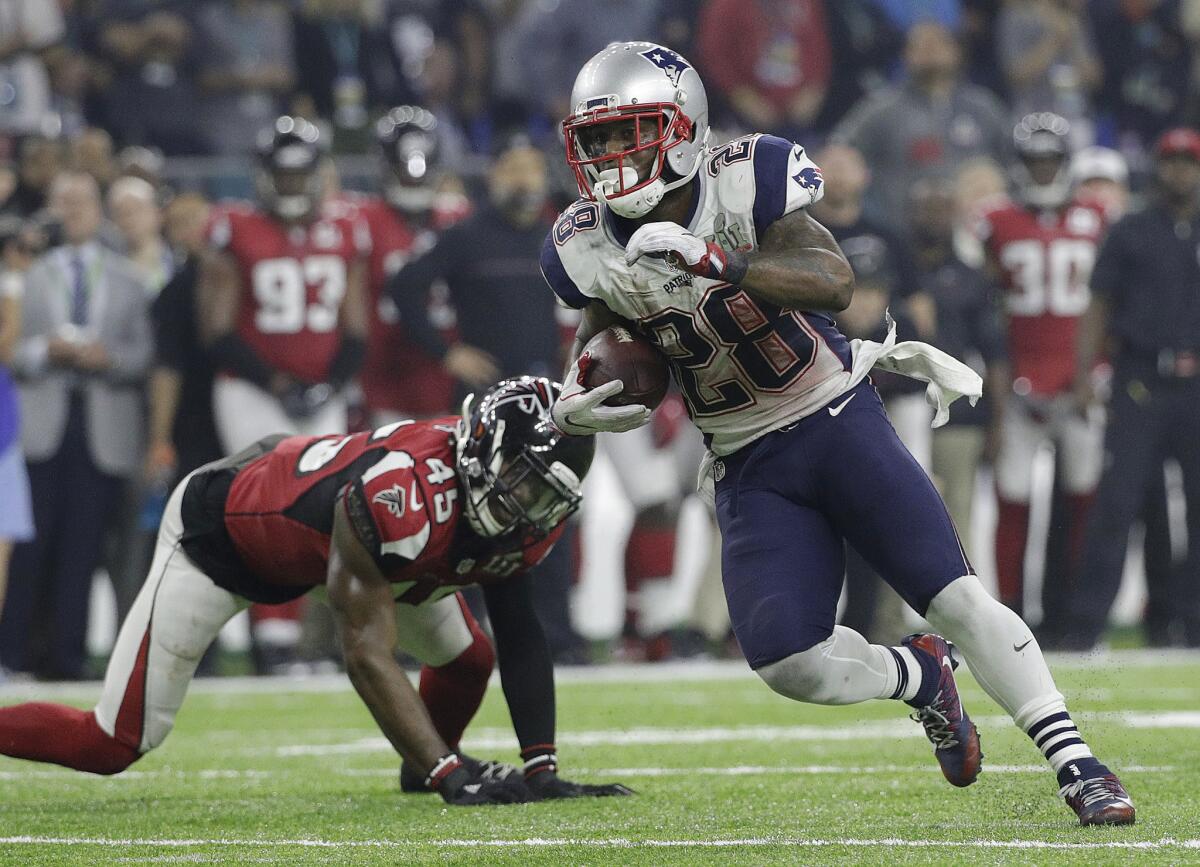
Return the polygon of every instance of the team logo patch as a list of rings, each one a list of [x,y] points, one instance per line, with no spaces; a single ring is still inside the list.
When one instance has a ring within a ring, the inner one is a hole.
[[[662,70],[671,81],[673,85],[678,85],[683,73],[692,67],[680,55],[668,49],[657,47],[640,53],[641,56]]]
[[[725,477],[725,464],[719,460],[714,462],[713,467],[713,476],[715,482],[719,482]]]
[[[800,187],[814,192],[820,187],[823,182],[823,177],[820,170],[813,166],[803,168],[795,175],[792,178]]]
[[[398,485],[394,484],[391,488],[378,493],[372,498],[372,502],[383,504],[393,516],[399,518],[403,516],[405,509],[406,491]]]

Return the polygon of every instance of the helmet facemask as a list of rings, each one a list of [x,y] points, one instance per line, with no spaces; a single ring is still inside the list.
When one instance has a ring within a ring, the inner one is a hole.
[[[693,140],[692,123],[676,103],[648,103],[591,109],[574,114],[563,123],[567,160],[574,172],[581,195],[592,200],[600,199],[619,216],[634,219],[647,215],[661,200],[665,193],[691,180],[699,163],[698,159],[686,178],[673,173],[670,182],[663,177],[669,169],[667,160],[669,150]],[[615,140],[618,149],[610,147]]]
[[[1073,187],[1070,169],[1070,150],[1068,141],[1069,125],[1066,120],[1050,112],[1029,114],[1019,122],[1013,133],[1018,159],[1012,171],[1022,202],[1037,208],[1059,208],[1066,204],[1070,197]]]

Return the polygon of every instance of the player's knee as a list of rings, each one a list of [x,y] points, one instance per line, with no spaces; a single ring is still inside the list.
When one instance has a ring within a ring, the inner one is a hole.
[[[999,608],[1010,611],[986,592],[976,576],[966,575],[948,584],[930,601],[925,616],[937,630],[953,640],[958,636],[976,631],[980,620],[992,616],[994,609]]]
[[[835,697],[828,681],[830,674],[819,645],[757,669],[757,673],[772,690],[786,697],[799,701],[818,704],[832,704]]]
[[[72,766],[79,770],[93,774],[109,776],[121,773],[140,758],[142,754],[138,749],[122,742],[104,732],[96,721],[94,713],[88,715],[87,721],[88,733],[84,745]]]

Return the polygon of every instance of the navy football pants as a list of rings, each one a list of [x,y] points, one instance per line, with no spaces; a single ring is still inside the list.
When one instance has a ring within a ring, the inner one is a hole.
[[[911,607],[923,615],[930,601],[953,580],[973,572],[946,509],[932,482],[897,437],[874,387],[866,380],[814,414],[786,428],[768,434],[718,463],[715,504],[723,543],[722,560],[723,582],[734,632],[751,667],[758,668],[814,646],[831,635],[845,570],[845,544],[851,544]]]

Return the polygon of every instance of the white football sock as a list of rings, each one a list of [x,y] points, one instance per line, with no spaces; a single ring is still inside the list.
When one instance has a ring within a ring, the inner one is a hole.
[[[870,699],[895,697],[903,679],[899,667],[902,661],[909,666],[906,692],[915,693],[920,681],[920,668],[908,648],[892,648],[871,644],[860,634],[850,628],[836,625],[831,636],[813,647],[758,669],[757,673],[776,692],[799,701],[830,705],[852,704]]]

